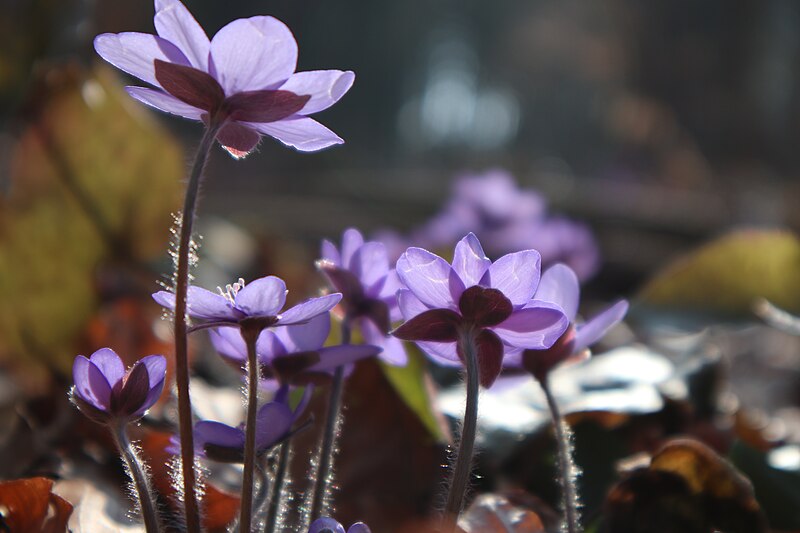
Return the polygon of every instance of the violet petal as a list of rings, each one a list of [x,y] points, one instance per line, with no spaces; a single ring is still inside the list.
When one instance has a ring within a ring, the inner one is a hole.
[[[381,347],[365,344],[357,345],[340,345],[322,348],[318,350],[319,356],[319,362],[310,367],[308,370],[314,372],[332,371],[341,366],[351,364],[359,360],[374,356],[380,353]]]
[[[482,284],[501,290],[514,306],[521,306],[527,303],[532,298],[539,283],[541,258],[538,252],[533,249],[505,255],[491,265]]]
[[[353,270],[352,260],[354,255],[359,248],[364,245],[364,239],[362,234],[355,228],[347,228],[343,233],[342,239],[341,258],[343,268],[349,270]]]
[[[288,352],[317,350],[323,346],[329,334],[331,326],[330,313],[322,313],[303,324],[299,324],[276,329],[275,334],[282,341]]]
[[[162,111],[194,120],[201,120],[204,111],[179,100],[173,96],[160,90],[156,90],[142,87],[130,86],[124,87],[130,96],[143,103]]]
[[[298,113],[304,115],[312,114],[328,108],[337,102],[352,86],[356,75],[352,71],[328,70],[296,72],[279,88],[296,94],[305,95],[311,95],[309,99]]]
[[[155,35],[132,32],[125,32],[120,34],[107,33],[99,35],[94,39],[94,48],[102,58],[116,67],[154,86],[160,87],[155,74],[154,59],[187,66],[191,64],[181,51],[172,43]]]
[[[311,524],[308,533],[320,533],[328,531],[328,530],[333,533],[346,533],[344,527],[337,521],[332,518],[324,517],[316,520]]]
[[[334,265],[338,267],[342,267],[341,257],[337,248],[331,241],[327,240],[323,240],[321,247],[321,253],[322,259],[328,261]]]
[[[280,122],[262,123],[249,123],[249,125],[263,134],[271,136],[286,145],[303,152],[311,152],[320,150],[345,142],[339,136],[318,122],[310,118],[298,115],[279,121]]]
[[[187,306],[189,315],[196,318],[207,319],[231,320],[235,321],[243,317],[242,313],[233,307],[225,297],[197,286],[189,286],[187,292]],[[172,299],[174,311],[174,294]]]
[[[297,44],[289,28],[277,19],[267,16],[258,16],[245,19],[238,19],[228,24],[218,31],[211,41],[210,52],[211,63],[209,69],[223,87],[227,95],[232,95],[243,91],[262,90],[284,82],[295,72],[297,57]]]
[[[110,405],[110,400],[111,388],[106,379],[98,368],[85,357],[79,355],[76,359],[73,365],[73,378],[75,386],[75,394],[92,406],[104,412],[108,412]]]
[[[578,352],[589,346],[604,336],[611,328],[622,320],[628,309],[628,302],[622,299],[584,324],[577,327],[577,330],[573,352]]]
[[[421,248],[411,247],[398,259],[396,270],[400,279],[413,293],[417,298],[429,307],[456,309],[454,298],[462,293],[464,289],[463,284],[458,276],[453,273],[451,267],[444,259]]]
[[[185,6],[179,0],[156,0],[156,13],[154,19],[154,25],[159,36],[176,45],[191,63],[196,68],[207,71],[210,42],[205,32]]]
[[[545,271],[542,276],[534,297],[535,299],[554,303],[563,309],[564,313],[571,322],[575,320],[579,304],[580,288],[578,279],[574,271],[564,264],[556,264]]]
[[[389,364],[395,366],[403,366],[408,362],[408,357],[402,341],[390,335],[386,335],[380,331],[372,321],[368,319],[362,319],[358,321],[365,343],[381,347],[383,350],[380,354],[380,359]]]
[[[308,321],[318,315],[327,312],[340,302],[342,296],[339,292],[328,295],[307,300],[293,307],[281,314],[276,325],[289,325]]]
[[[291,410],[287,405],[276,402],[269,402],[261,407],[258,411],[257,415],[256,434],[256,447],[259,452],[263,452],[284,438],[290,430],[293,422],[293,414]]]
[[[245,434],[241,429],[232,427],[222,423],[213,421],[200,421],[194,426],[195,447],[201,449],[207,444],[213,444],[217,446],[235,448],[244,448]]]
[[[491,261],[486,256],[480,243],[474,233],[470,233],[457,243],[455,249],[452,267],[463,282],[465,287],[476,285],[480,282],[484,275],[491,265]]]
[[[512,346],[528,349],[545,349],[551,347],[566,330],[569,325],[569,321],[560,309],[556,309],[552,305],[545,302],[536,302],[530,307],[514,311],[511,316],[500,324],[491,328],[503,341]]]
[[[267,277],[256,279],[246,284],[245,287],[239,290],[235,297],[235,306],[249,316],[276,316],[285,304],[287,291],[285,282],[276,276],[267,276]]]
[[[93,353],[89,359],[102,373],[105,377],[109,385],[113,388],[117,383],[123,379],[126,370],[124,364],[119,356],[111,348],[101,348]]]
[[[378,291],[371,291],[378,283],[383,281],[389,271],[389,262],[385,247],[383,243],[371,241],[364,244],[356,250],[351,259],[349,268],[358,278],[361,282],[367,293],[372,294]]]
[[[238,361],[244,361],[247,359],[246,346],[239,329],[235,327],[221,327],[209,330],[209,338],[216,351],[223,356]]]

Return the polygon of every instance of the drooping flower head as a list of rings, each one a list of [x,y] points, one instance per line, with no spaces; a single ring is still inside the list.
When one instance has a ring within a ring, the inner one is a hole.
[[[312,387],[308,386],[299,402],[293,410],[289,402],[289,386],[283,386],[278,389],[273,399],[259,408],[256,419],[256,454],[261,455],[290,436],[296,423],[307,406],[313,391]],[[194,428],[194,441],[195,451],[198,455],[218,462],[243,463],[245,442],[245,424],[234,427],[219,422],[203,420],[197,423]],[[180,453],[180,438],[176,435],[172,439],[166,451],[176,454]]]
[[[387,252],[383,243],[372,241],[365,242],[361,233],[357,229],[349,228],[343,233],[341,250],[328,240],[322,242],[322,258],[317,263],[318,268],[324,273],[333,287],[344,295],[342,302],[347,319],[352,321],[360,330],[366,343],[380,346],[384,349],[380,356],[383,361],[395,365],[404,365],[408,359],[401,342],[388,335],[392,322],[402,318],[397,301],[396,293],[401,287],[396,271],[390,267]]]
[[[364,522],[357,522],[352,524],[346,531],[342,524],[332,518],[324,517],[316,520],[311,524],[308,533],[371,533],[370,529]]]
[[[263,134],[301,151],[314,151],[344,142],[337,135],[308,116],[332,106],[350,89],[355,75],[350,71],[328,70],[295,73],[297,58],[297,44],[291,32],[283,23],[272,17],[260,16],[236,20],[223,27],[211,40],[180,0],[155,0],[154,22],[157,35],[138,33],[102,34],[95,38],[95,49],[104,60],[154,87],[127,87],[128,94],[144,103],[160,110],[194,120],[224,123],[216,139],[235,157],[244,157],[255,148]]]
[[[538,379],[542,379],[557,365],[571,358],[581,358],[588,355],[587,348],[605,335],[607,331],[622,320],[628,310],[628,301],[620,300],[583,324],[575,324],[580,298],[580,287],[577,276],[572,269],[563,264],[557,264],[545,271],[534,296],[535,300],[549,302],[562,310],[570,322],[570,326],[552,347],[544,350],[536,349],[527,349],[522,352],[521,365]]]
[[[102,423],[109,423],[114,421],[129,422],[141,418],[145,413],[159,398],[163,389],[166,373],[166,358],[161,355],[152,355],[142,358],[127,370],[119,356],[111,348],[103,348],[96,351],[88,358],[82,355],[77,356],[73,365],[73,375],[74,385],[71,391],[72,400],[85,416]]]
[[[399,338],[414,341],[437,362],[450,365],[460,365],[463,357],[458,346],[459,337],[467,333],[475,334],[480,381],[484,387],[490,387],[502,369],[504,352],[522,349],[545,349],[551,347],[567,328],[569,321],[562,310],[550,303],[533,299],[540,279],[540,255],[533,249],[505,255],[493,263],[486,257],[478,239],[470,233],[456,245],[452,266],[437,255],[420,248],[409,248],[397,262],[397,272],[405,288],[398,292],[399,305],[406,322],[392,333]]]
[[[336,293],[307,300],[281,313],[286,301],[287,288],[283,280],[274,276],[267,276],[245,284],[244,280],[227,286],[225,291],[218,289],[218,294],[196,286],[189,286],[187,294],[187,311],[190,317],[203,320],[218,326],[229,325],[243,327],[247,323],[255,324],[262,329],[273,327],[304,323],[321,314],[326,313],[341,300],[342,294]],[[160,291],[153,294],[154,301],[171,310],[175,308],[175,294],[167,291]]]
[[[307,323],[262,331],[256,343],[257,356],[262,369],[262,376],[267,379],[276,379],[281,383],[304,383],[317,381],[322,377],[333,372],[337,367],[351,364],[358,360],[378,354],[381,350],[378,346],[364,345],[351,345],[323,346],[329,334],[331,321],[329,313],[323,313],[311,319]],[[224,357],[240,365],[247,360],[247,347],[239,331],[231,327],[222,327],[210,330],[210,338],[217,351]]]

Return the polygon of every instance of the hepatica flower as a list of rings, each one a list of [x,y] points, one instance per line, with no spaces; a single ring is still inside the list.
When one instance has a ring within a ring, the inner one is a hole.
[[[268,379],[276,379],[282,383],[296,383],[314,381],[322,374],[329,374],[341,365],[348,365],[360,359],[373,356],[380,352],[380,347],[368,345],[340,345],[327,347],[323,346],[329,334],[331,322],[329,313],[323,313],[311,319],[307,323],[262,331],[256,343],[257,356],[262,369],[262,375]],[[243,364],[247,359],[247,347],[238,329],[230,327],[222,327],[211,330],[210,337],[214,346],[222,356],[239,364]]]
[[[267,276],[245,284],[244,280],[227,286],[225,292],[220,288],[218,294],[196,286],[189,286],[187,294],[187,307],[189,316],[218,326],[229,325],[244,327],[251,325],[264,329],[270,327],[304,323],[321,314],[326,313],[340,301],[342,294],[336,293],[307,300],[281,313],[285,304],[287,291],[284,281],[274,276]],[[171,310],[175,308],[175,294],[167,291],[160,291],[152,295],[154,300],[162,306]]]
[[[103,424],[117,421],[125,423],[139,419],[159,398],[163,389],[166,372],[166,359],[161,355],[150,355],[136,362],[130,369],[126,369],[120,357],[110,348],[103,348],[96,351],[88,358],[82,355],[77,356],[73,365],[73,375],[74,385],[71,391],[71,398],[84,415]]]
[[[543,379],[557,365],[571,358],[580,358],[588,355],[587,347],[601,339],[614,325],[620,322],[627,312],[628,304],[627,300],[620,300],[583,324],[575,324],[580,297],[580,288],[577,276],[567,265],[557,264],[545,271],[533,299],[551,303],[561,309],[570,322],[570,326],[550,349],[528,349],[523,351],[521,357],[521,365],[538,379]]]
[[[332,518],[324,517],[316,520],[311,524],[308,533],[371,533],[370,528],[362,522],[357,522],[353,524],[346,530],[339,522]]]
[[[463,359],[459,339],[464,335],[473,335],[476,343],[480,382],[484,387],[490,387],[502,369],[504,353],[521,349],[545,349],[551,347],[566,330],[569,322],[563,311],[552,303],[533,300],[540,279],[540,255],[533,249],[505,255],[493,263],[486,257],[478,239],[470,233],[456,245],[452,266],[439,256],[420,248],[409,248],[397,261],[397,273],[406,287],[398,292],[399,305],[406,322],[392,333],[399,338],[414,341],[435,360],[444,364],[459,365]]]
[[[211,40],[180,0],[156,0],[154,22],[157,35],[138,33],[101,34],[95,40],[95,49],[103,59],[153,87],[126,87],[132,97],[160,110],[194,120],[223,124],[216,138],[234,157],[244,157],[256,147],[262,135],[268,135],[287,145],[302,151],[314,151],[344,142],[337,135],[308,116],[328,108],[340,99],[351,87],[355,76],[350,71],[328,70],[295,72],[298,52],[296,41],[288,28],[274,17],[260,16],[236,20],[223,27]]]
[[[384,243],[373,241],[365,242],[363,236],[358,230],[350,228],[343,233],[341,250],[328,240],[322,242],[322,258],[317,262],[317,266],[328,279],[332,286],[343,294],[343,304],[347,319],[351,321],[359,328],[366,343],[382,347],[381,359],[392,365],[403,365],[408,361],[402,342],[388,335],[392,322],[402,318],[397,301],[396,293],[401,287],[396,271],[390,267],[387,252]]]
[[[296,407],[292,409],[289,404],[289,388],[285,386],[277,390],[273,401],[266,403],[258,409],[256,421],[256,456],[261,455],[290,436],[295,424],[307,406],[313,389],[308,387]],[[218,462],[240,463],[244,460],[245,432],[244,424],[234,427],[215,421],[199,421],[194,428],[194,446],[197,454]],[[179,438],[175,435],[167,449],[170,453],[180,453]]]

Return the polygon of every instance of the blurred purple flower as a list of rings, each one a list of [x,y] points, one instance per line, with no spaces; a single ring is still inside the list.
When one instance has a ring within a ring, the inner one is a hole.
[[[290,436],[294,425],[309,403],[313,387],[307,387],[300,401],[293,410],[289,404],[289,386],[282,386],[277,391],[273,399],[259,408],[256,420],[256,454],[261,455]],[[234,427],[216,421],[201,421],[194,425],[194,442],[195,450],[198,455],[218,462],[237,463],[244,462],[245,430],[244,424]],[[180,454],[180,437],[174,434],[167,449],[169,453]]]
[[[306,383],[314,381],[323,375],[332,373],[337,367],[351,364],[358,360],[378,354],[382,348],[369,345],[343,345],[323,347],[330,330],[330,313],[323,313],[303,324],[262,331],[257,341],[256,350],[259,361],[262,366],[262,375],[268,379],[276,379],[282,383]],[[210,330],[210,338],[217,351],[223,356],[239,364],[244,363],[247,359],[247,347],[238,329],[231,327],[223,327]]]
[[[482,174],[462,176],[455,181],[450,199],[441,212],[411,234],[410,241],[422,247],[435,248],[449,246],[466,233],[473,232],[485,243],[487,252],[491,255],[500,255],[522,249],[535,249],[541,254],[543,266],[547,267],[560,262],[567,264],[576,272],[581,280],[589,279],[599,267],[599,251],[591,231],[584,224],[559,216],[549,216],[545,199],[533,190],[519,188],[510,173],[495,168]]]
[[[71,391],[72,400],[84,415],[98,422],[107,423],[114,421],[128,422],[141,418],[144,414],[159,398],[163,389],[166,373],[166,358],[161,355],[151,355],[138,360],[127,372],[120,357],[111,348],[103,348],[93,353],[88,359],[82,355],[77,356],[73,365],[73,375],[74,385]]]
[[[588,355],[587,348],[605,335],[611,328],[622,320],[628,310],[628,301],[621,300],[612,305],[588,321],[579,325],[575,323],[580,299],[580,285],[576,274],[566,265],[558,264],[544,271],[533,300],[548,302],[562,310],[570,322],[570,326],[552,347],[544,350],[536,349],[525,349],[519,359],[521,365],[538,379],[545,377],[554,367],[567,360],[574,358],[579,359]],[[512,360],[517,358],[512,356]]]
[[[379,358],[392,365],[406,365],[407,356],[402,343],[397,339],[388,335],[392,322],[402,318],[397,301],[396,293],[402,287],[396,272],[390,265],[386,249],[383,243],[374,241],[365,242],[361,233],[357,229],[349,228],[343,233],[341,250],[328,240],[323,240],[321,252],[323,258],[317,262],[317,266],[335,289],[341,292],[346,315],[361,331],[365,343],[379,346],[384,349]]]
[[[158,35],[128,32],[116,34],[107,33],[97,36],[94,42],[97,53],[109,63],[156,88],[126,87],[129,94],[137,100],[163,111],[208,124],[216,120],[224,123],[216,139],[235,157],[244,157],[256,147],[262,135],[267,135],[301,151],[314,151],[344,142],[336,134],[307,116],[325,109],[337,102],[351,88],[355,76],[351,71],[328,70],[296,73],[297,44],[291,32],[283,23],[272,17],[260,16],[236,20],[223,27],[211,40],[180,0],[155,0],[155,28]]]
[[[242,325],[249,322],[263,328],[304,323],[321,314],[326,313],[341,300],[342,295],[337,293],[307,300],[281,313],[285,304],[287,291],[284,281],[274,276],[269,276],[252,281],[247,284],[241,279],[236,283],[227,286],[225,292],[220,288],[218,294],[196,286],[189,286],[187,296],[187,313],[193,318],[205,320],[211,325]],[[154,300],[164,307],[174,311],[175,303],[175,294],[167,291],[160,291],[153,294]]]
[[[371,533],[370,529],[364,522],[357,522],[353,524],[345,531],[344,527],[337,521],[331,518],[325,517],[316,520],[311,524],[308,533]]]
[[[462,356],[457,346],[459,336],[470,330],[476,331],[480,384],[489,388],[500,372],[505,352],[520,349],[545,349],[551,347],[568,327],[569,321],[562,310],[553,304],[533,299],[540,279],[540,255],[533,249],[506,255],[493,263],[486,257],[478,239],[471,232],[456,245],[452,266],[439,256],[420,248],[409,248],[397,262],[397,274],[406,287],[398,292],[399,306],[406,321],[392,333],[399,338],[414,341],[437,362],[449,365],[461,365]]]

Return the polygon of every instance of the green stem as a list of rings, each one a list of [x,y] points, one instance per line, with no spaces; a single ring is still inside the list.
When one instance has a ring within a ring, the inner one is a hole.
[[[551,415],[557,444],[559,471],[562,493],[562,504],[565,517],[566,529],[567,533],[580,533],[580,520],[578,508],[578,497],[575,479],[576,468],[572,459],[571,448],[570,431],[559,410],[557,402],[550,389],[548,376],[546,375],[538,380],[545,395]]]
[[[335,450],[335,443],[339,428],[344,378],[344,367],[339,366],[335,371],[330,391],[325,425],[320,452],[317,471],[315,475],[310,517],[312,522],[321,517],[328,503],[330,495],[329,491],[332,475],[332,467]],[[351,330],[349,317],[344,317],[341,326],[341,344],[345,345],[351,343]]]
[[[477,424],[479,385],[475,331],[466,330],[459,337],[458,342],[466,367],[466,389],[467,393],[465,411],[461,431],[458,453],[450,483],[444,514],[445,531],[456,531],[456,523],[463,506],[466,494],[469,487]]]
[[[197,481],[195,472],[191,401],[189,394],[189,378],[187,324],[186,317],[187,305],[186,298],[189,280],[191,242],[197,199],[204,168],[209,154],[222,123],[212,122],[206,130],[199,146],[191,171],[187,187],[181,219],[176,274],[174,326],[176,366],[175,370],[178,401],[179,433],[180,431],[183,493],[183,499],[187,533],[199,533],[201,528],[196,486]]]
[[[131,477],[147,533],[156,533],[160,532],[158,517],[148,480],[137,453],[127,436],[125,424],[121,423],[111,429],[115,442],[126,465],[128,472]]]
[[[252,529],[252,513],[253,495],[256,454],[256,435],[258,400],[259,366],[257,358],[256,345],[258,337],[261,331],[260,327],[249,328],[243,326],[241,333],[247,346],[248,357],[247,368],[248,386],[245,437],[243,482],[242,486],[239,528],[240,533],[250,533]]]

